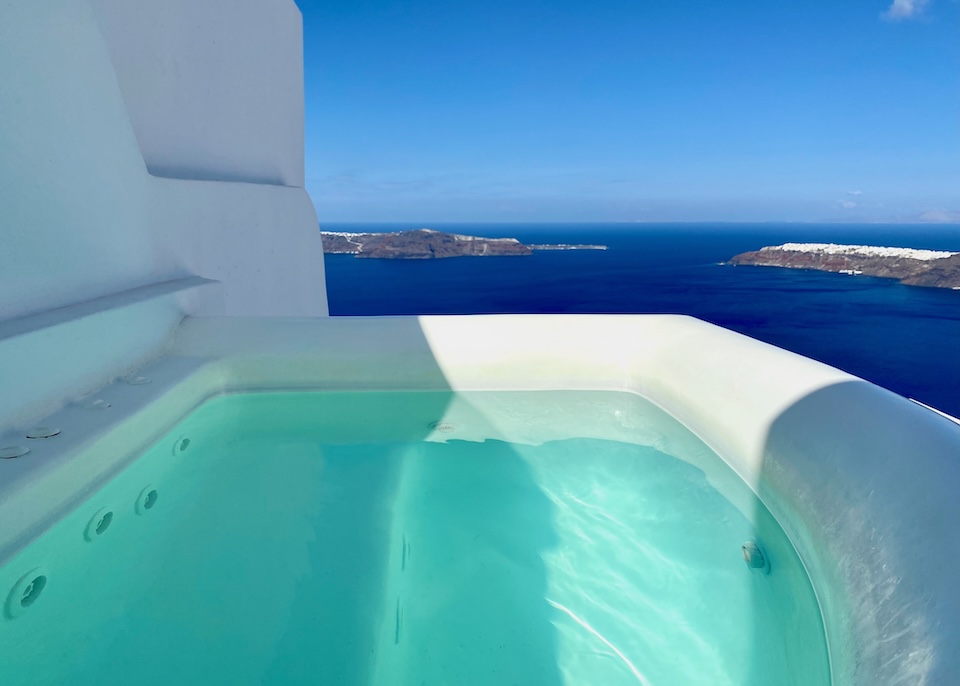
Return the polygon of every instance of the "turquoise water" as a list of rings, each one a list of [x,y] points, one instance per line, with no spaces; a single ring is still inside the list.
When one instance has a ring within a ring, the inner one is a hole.
[[[322,393],[234,395],[210,400],[87,501],[0,569],[0,683],[13,684],[341,684],[346,685],[799,684],[829,684],[825,639],[816,599],[797,556],[769,514],[720,459],[675,421],[636,395],[601,392],[479,393]],[[769,572],[749,569],[741,557],[741,543],[755,538],[770,562]]]

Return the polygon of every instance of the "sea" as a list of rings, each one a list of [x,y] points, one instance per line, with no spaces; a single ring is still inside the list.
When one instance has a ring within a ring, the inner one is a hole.
[[[329,303],[332,315],[389,315],[504,313],[684,313],[820,361],[960,418],[960,290],[906,286],[884,278],[769,267],[732,266],[724,263],[737,253],[786,242],[823,242],[960,251],[960,225],[740,224],[354,224],[332,223],[321,226],[326,231],[394,231],[424,228],[489,237],[514,237],[525,243],[604,244],[608,250],[544,251],[521,257],[469,257],[433,260],[358,259],[347,255],[326,255],[325,263]]]

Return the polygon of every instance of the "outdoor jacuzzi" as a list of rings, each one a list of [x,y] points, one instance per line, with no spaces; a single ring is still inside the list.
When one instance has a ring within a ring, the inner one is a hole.
[[[0,675],[6,684],[584,684],[944,684],[957,675],[958,551],[950,493],[957,482],[960,427],[933,412],[831,368],[689,318],[668,316],[491,316],[301,320],[185,319],[165,357],[38,422],[47,438],[5,435],[3,443],[30,448],[24,456],[0,462]]]

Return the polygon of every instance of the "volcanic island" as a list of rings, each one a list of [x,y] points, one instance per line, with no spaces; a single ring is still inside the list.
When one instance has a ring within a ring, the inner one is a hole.
[[[490,238],[443,232],[425,228],[415,230],[395,232],[363,233],[321,231],[324,254],[349,254],[359,258],[390,259],[430,259],[475,256],[528,256],[536,251],[551,250],[606,250],[608,246],[580,244],[525,244],[514,238]]]
[[[726,264],[737,265],[764,266],[825,271],[853,275],[864,275],[896,279],[906,285],[946,288],[960,291],[960,252],[906,248],[816,243],[786,243],[782,245],[764,247],[759,250],[741,253],[730,259]]]

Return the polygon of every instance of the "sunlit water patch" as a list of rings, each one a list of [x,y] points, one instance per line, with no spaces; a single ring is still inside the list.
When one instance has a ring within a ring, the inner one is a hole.
[[[828,684],[827,654],[817,602],[797,555],[770,515],[720,459],[674,420],[635,395],[600,392],[505,393],[333,393],[240,395],[213,399],[0,570],[4,606],[0,626],[0,673],[5,684],[333,684],[355,685],[653,684]],[[752,540],[762,552],[764,565],[753,569],[744,562],[740,546]]]

